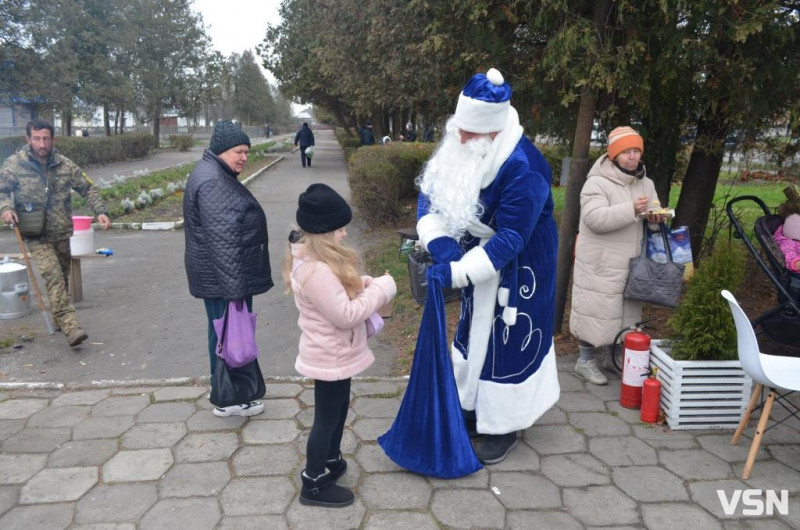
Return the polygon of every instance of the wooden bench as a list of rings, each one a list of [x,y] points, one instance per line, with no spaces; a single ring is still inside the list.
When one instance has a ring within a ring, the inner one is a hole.
[[[69,283],[69,292],[72,303],[83,301],[81,261],[87,259],[98,259],[109,257],[103,254],[89,254],[87,255],[73,255],[71,259]],[[12,253],[1,256],[24,261],[24,256],[20,253]],[[27,255],[30,259],[30,254]]]

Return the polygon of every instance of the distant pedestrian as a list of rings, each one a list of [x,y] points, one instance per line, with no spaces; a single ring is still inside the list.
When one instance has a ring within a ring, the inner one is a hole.
[[[371,145],[375,145],[375,137],[373,131],[373,125],[371,120],[366,120],[360,132],[360,140],[362,146]]]
[[[406,125],[403,133],[400,140],[407,142],[416,142],[417,136],[413,123],[409,121]]]
[[[218,361],[216,353],[217,337],[213,321],[223,317],[229,301],[244,300],[249,311],[252,311],[252,296],[268,291],[273,285],[269,260],[267,222],[265,213],[258,201],[237,178],[245,166],[250,146],[250,139],[237,124],[230,121],[221,121],[216,124],[209,146],[189,176],[184,194],[185,265],[191,296],[203,299],[207,316],[210,371],[213,376]],[[262,413],[264,406],[259,400],[226,407],[214,407],[213,414],[217,416],[250,416]]]
[[[311,167],[311,158],[306,155],[306,149],[310,146],[315,146],[315,141],[313,133],[307,123],[303,123],[301,128],[297,133],[294,140],[294,145],[300,147],[300,154],[302,167]]]
[[[434,143],[434,130],[432,126],[425,124],[424,127],[422,141],[426,143]]]
[[[341,452],[341,440],[349,407],[351,378],[373,364],[374,356],[368,345],[366,320],[396,295],[396,284],[389,274],[374,278],[360,275],[357,266],[359,259],[357,253],[340,243],[347,234],[345,227],[352,219],[351,207],[336,191],[324,184],[312,184],[299,198],[296,220],[300,230],[292,231],[289,237],[290,246],[283,267],[284,281],[294,295],[301,335],[295,367],[300,374],[314,378],[314,421],[307,442],[305,469],[301,473],[302,486],[300,500],[301,504],[328,507],[344,507],[353,503],[353,492],[335,483],[348,469]]]

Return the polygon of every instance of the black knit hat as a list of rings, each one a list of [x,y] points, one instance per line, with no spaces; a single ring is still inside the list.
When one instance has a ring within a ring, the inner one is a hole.
[[[320,234],[334,231],[347,225],[352,220],[352,212],[350,207],[342,196],[326,184],[318,183],[309,186],[307,190],[299,196],[296,220],[299,227],[306,233]]]
[[[212,152],[218,155],[238,145],[246,145],[250,147],[250,140],[246,133],[244,133],[239,125],[229,121],[221,121],[216,123],[210,143],[209,147]]]

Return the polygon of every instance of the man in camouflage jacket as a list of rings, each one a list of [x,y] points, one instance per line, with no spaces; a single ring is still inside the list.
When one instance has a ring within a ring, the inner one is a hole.
[[[102,228],[107,229],[111,223],[107,209],[92,181],[73,161],[61,155],[53,148],[54,128],[50,123],[38,120],[27,123],[26,130],[27,145],[20,148],[6,160],[0,169],[0,219],[6,223],[20,226],[32,257],[45,281],[51,310],[56,326],[63,330],[70,346],[76,346],[89,337],[79,324],[74,309],[68,298],[67,282],[70,274],[71,258],[69,239],[73,233],[71,202],[71,191],[74,190],[87,200]]]

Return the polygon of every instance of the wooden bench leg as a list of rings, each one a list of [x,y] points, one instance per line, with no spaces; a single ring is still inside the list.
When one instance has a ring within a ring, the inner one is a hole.
[[[82,283],[81,260],[72,258],[71,263],[69,285],[70,295],[73,303],[81,302],[83,298],[82,291]]]

